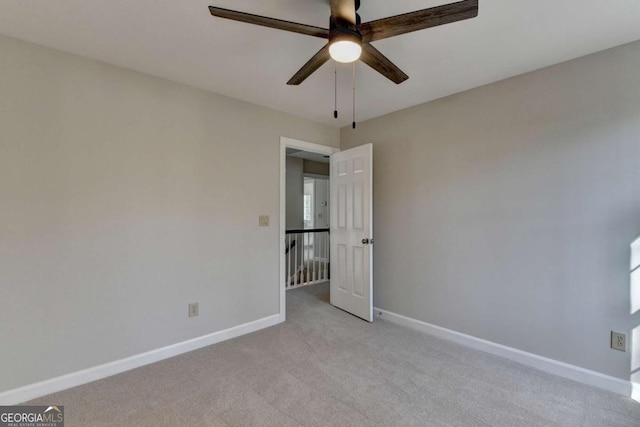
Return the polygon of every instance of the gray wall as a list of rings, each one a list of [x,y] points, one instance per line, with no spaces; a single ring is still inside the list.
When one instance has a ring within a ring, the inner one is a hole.
[[[304,159],[303,164],[303,172],[306,174],[313,174],[317,175],[330,176],[330,170],[329,163],[323,163]]]
[[[304,226],[304,194],[303,159],[295,157],[286,156],[286,217],[286,230],[302,229]]]
[[[330,184],[329,177],[326,179],[314,178],[315,186],[315,209],[314,228],[330,228]]]
[[[629,315],[629,245],[640,232],[640,42],[635,43],[548,68],[358,124],[357,130],[343,128],[340,141],[343,149],[367,143],[374,143],[374,302],[377,307],[495,342],[629,380],[630,354],[609,349],[610,329],[628,333],[640,323],[640,314]]]
[[[279,308],[278,232],[280,136],[339,146],[339,131],[275,111],[0,36],[0,392],[203,335],[277,313]],[[188,320],[187,303],[200,302],[200,316]],[[271,227],[258,229],[258,215],[271,215]]]

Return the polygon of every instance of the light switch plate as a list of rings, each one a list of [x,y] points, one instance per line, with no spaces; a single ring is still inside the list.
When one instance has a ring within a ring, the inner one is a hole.
[[[189,317],[195,317],[199,315],[199,303],[197,302],[193,303],[190,303],[189,306]]]
[[[259,226],[261,227],[265,227],[269,226],[269,222],[270,218],[268,215],[260,215],[259,218]]]

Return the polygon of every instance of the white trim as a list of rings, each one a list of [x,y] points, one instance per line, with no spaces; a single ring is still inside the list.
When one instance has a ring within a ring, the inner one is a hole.
[[[637,402],[640,402],[640,383],[636,383],[632,381],[631,382],[631,398]]]
[[[439,338],[445,339],[450,341],[505,358],[542,371],[619,394],[628,397],[632,395],[632,383],[628,381],[559,361],[534,354],[461,333],[415,319],[377,308],[373,308],[377,316],[394,323],[409,327]]]
[[[280,226],[279,239],[280,267],[279,282],[280,296],[279,313],[281,322],[286,321],[286,300],[285,255],[286,207],[286,148],[292,148],[327,155],[331,155],[340,151],[338,148],[308,142],[285,137],[280,137],[280,211],[279,220]]]
[[[639,402],[640,402],[640,383],[637,383],[632,381],[631,384],[632,389],[631,394],[631,398],[636,401]]]
[[[0,393],[0,405],[13,405],[73,387],[101,379],[136,368],[153,363],[246,334],[254,332],[280,323],[280,314],[275,314],[270,316],[223,330],[168,346],[72,373]]]
[[[331,176],[327,175],[322,175],[318,174],[306,173],[303,172],[303,177],[306,178],[320,179],[329,180]]]

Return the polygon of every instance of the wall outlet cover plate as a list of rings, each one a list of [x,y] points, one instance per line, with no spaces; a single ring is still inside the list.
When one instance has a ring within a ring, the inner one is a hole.
[[[611,331],[611,348],[617,350],[625,352],[626,350],[626,335],[618,332]]]

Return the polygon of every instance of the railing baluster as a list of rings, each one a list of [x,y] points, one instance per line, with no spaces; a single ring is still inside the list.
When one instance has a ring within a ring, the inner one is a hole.
[[[287,274],[285,286],[287,288],[291,287],[290,286],[291,268],[291,236],[289,233],[287,236]]]
[[[328,261],[328,253],[329,247],[328,234],[329,233],[325,234],[324,254],[323,258],[324,266],[323,264],[324,272],[324,278],[325,280],[329,280],[327,265]]]
[[[320,260],[319,263],[320,277],[321,275],[322,280],[325,280],[324,269],[324,254],[325,246],[324,233],[323,233],[320,240],[319,255]]]
[[[314,260],[313,245],[315,245],[315,243],[314,239],[315,235],[311,232],[309,234],[309,267],[308,265],[309,275],[310,281],[313,281],[313,264]]]
[[[301,268],[303,276],[303,280],[304,284],[308,284],[309,274],[308,270],[309,248],[309,233],[305,232],[304,234],[303,232],[305,244],[304,247],[304,255],[303,259],[301,263]]]
[[[325,280],[329,280],[328,266],[329,260],[329,244],[330,246],[329,237],[329,233],[325,234],[325,251],[323,259],[324,265],[324,276]]]
[[[323,258],[324,240],[324,233],[323,233],[319,236],[318,243],[318,274],[319,280],[324,280],[323,268],[322,267]]]
[[[324,238],[324,234],[321,234],[319,239],[318,242],[318,272],[319,280],[324,280],[322,265],[323,250],[324,246],[323,242]]]
[[[315,253],[316,253],[317,265],[317,276],[319,281],[322,280],[322,270],[321,266],[322,258],[322,252],[323,242],[322,244],[323,239],[323,235],[322,233],[318,236],[316,236],[317,240],[317,247]]]
[[[296,245],[294,257],[294,286],[296,286],[299,282],[299,278],[298,255],[299,246],[298,244],[299,234],[296,234]],[[303,248],[304,244],[302,241],[302,246]]]
[[[306,235],[307,240],[306,249],[306,258],[302,266],[304,272],[305,284],[309,284],[311,280],[310,281],[311,277],[309,266],[309,261],[311,257],[311,251],[310,247],[311,243],[311,234],[307,232]]]
[[[325,234],[324,248],[323,259],[323,267],[324,271],[323,272],[323,276],[324,280],[328,280],[327,265],[328,260],[327,259],[328,243],[327,238],[328,234]]]

